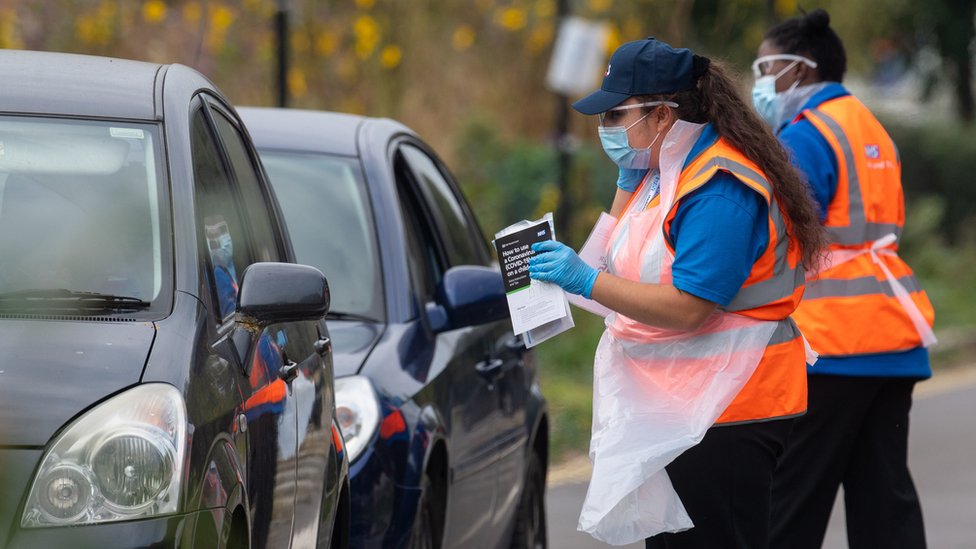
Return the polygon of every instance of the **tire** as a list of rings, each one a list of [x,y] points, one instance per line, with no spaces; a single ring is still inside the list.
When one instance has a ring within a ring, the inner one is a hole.
[[[512,549],[547,549],[547,543],[545,497],[545,477],[538,453],[532,451],[530,456],[526,474],[523,493],[515,517],[515,526],[511,545]]]
[[[424,473],[421,483],[421,493],[417,505],[417,511],[412,531],[409,545],[409,549],[441,549],[443,533],[443,526],[442,507],[439,500],[440,493],[428,474]]]

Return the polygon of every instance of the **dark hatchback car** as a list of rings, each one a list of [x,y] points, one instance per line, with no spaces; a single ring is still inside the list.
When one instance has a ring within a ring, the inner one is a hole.
[[[234,110],[208,80],[188,67],[65,54],[1,51],[0,56],[0,312],[0,546],[12,548],[71,547],[346,547],[348,527],[348,463],[335,421],[331,347],[323,318],[329,306],[329,289],[321,271],[296,263],[275,201],[249,138]]]
[[[533,354],[513,335],[500,273],[465,201],[444,164],[409,128],[390,120],[311,111],[243,108],[239,110],[254,139],[279,200],[299,261],[323,269],[333,291],[329,324],[335,344],[337,410],[350,458],[352,512],[351,545],[358,547],[544,547],[546,543],[544,495],[548,448],[548,425],[545,401],[539,387]]]

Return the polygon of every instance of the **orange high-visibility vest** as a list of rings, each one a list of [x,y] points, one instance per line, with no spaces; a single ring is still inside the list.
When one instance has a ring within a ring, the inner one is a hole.
[[[829,143],[836,157],[839,175],[835,195],[828,206],[825,224],[831,243],[829,248],[832,257],[818,275],[813,274],[803,299],[794,317],[814,350],[824,356],[837,356],[881,353],[913,349],[922,343],[922,336],[903,305],[898,300],[884,268],[905,288],[930,329],[934,320],[934,309],[910,268],[896,253],[904,221],[904,210],[900,159],[896,147],[880,123],[862,103],[851,95],[827,101],[800,114],[814,125]],[[866,253],[874,243],[889,234],[895,234],[893,243],[880,249],[883,253]]]
[[[666,243],[673,254],[674,250],[669,234],[680,200],[709,181],[719,171],[727,172],[759,194],[768,205],[769,243],[765,252],[755,263],[746,281],[725,310],[756,319],[780,321],[754,374],[716,423],[734,423],[755,421],[801,414],[806,410],[807,396],[805,346],[800,332],[790,316],[799,304],[804,291],[804,272],[801,264],[802,250],[789,231],[790,223],[781,210],[775,198],[772,186],[759,167],[721,137],[681,171],[673,207],[667,214],[663,227]]]

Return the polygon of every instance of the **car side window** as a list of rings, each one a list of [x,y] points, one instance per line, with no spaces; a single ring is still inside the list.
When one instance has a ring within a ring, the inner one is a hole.
[[[477,241],[480,237],[478,230],[471,220],[469,212],[456,193],[454,187],[445,175],[437,162],[423,150],[410,144],[402,144],[400,151],[412,175],[425,203],[429,205],[432,220],[443,238],[448,261],[451,266],[471,264],[479,265],[487,263],[483,250],[478,250]]]
[[[233,191],[231,174],[218,148],[216,139],[201,103],[191,114],[191,148],[198,226],[201,233],[198,237],[204,252],[214,301],[219,307],[219,317],[225,319],[235,312],[240,278],[244,268],[253,262],[238,198]]]
[[[211,110],[217,131],[220,137],[245,207],[247,221],[256,261],[279,261],[283,260],[277,239],[275,225],[269,209],[269,201],[262,188],[260,177],[257,171],[254,158],[248,148],[240,131],[221,110],[214,108]]]
[[[413,176],[403,157],[398,153],[395,158],[394,166],[401,213],[404,221],[407,243],[409,250],[407,255],[414,285],[421,294],[424,301],[432,299],[437,285],[446,269],[446,259],[439,245],[439,240],[432,226],[432,221],[420,201],[415,188]]]

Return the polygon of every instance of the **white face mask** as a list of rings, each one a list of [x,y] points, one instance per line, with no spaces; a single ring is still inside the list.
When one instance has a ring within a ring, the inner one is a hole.
[[[599,127],[598,132],[605,152],[620,168],[629,169],[648,169],[650,162],[650,149],[660,136],[660,131],[648,147],[639,149],[635,149],[629,145],[628,130],[648,116],[649,112],[628,127]]]
[[[803,63],[812,68],[816,68],[817,63],[804,57],[787,54],[778,54],[759,58],[753,63],[752,68],[756,79],[752,91],[753,104],[757,112],[764,121],[775,129],[777,128],[783,115],[783,95],[793,91],[799,84],[798,78],[787,91],[776,93],[776,81],[799,63]],[[789,60],[793,62],[774,75],[762,75],[762,64],[778,60]]]

